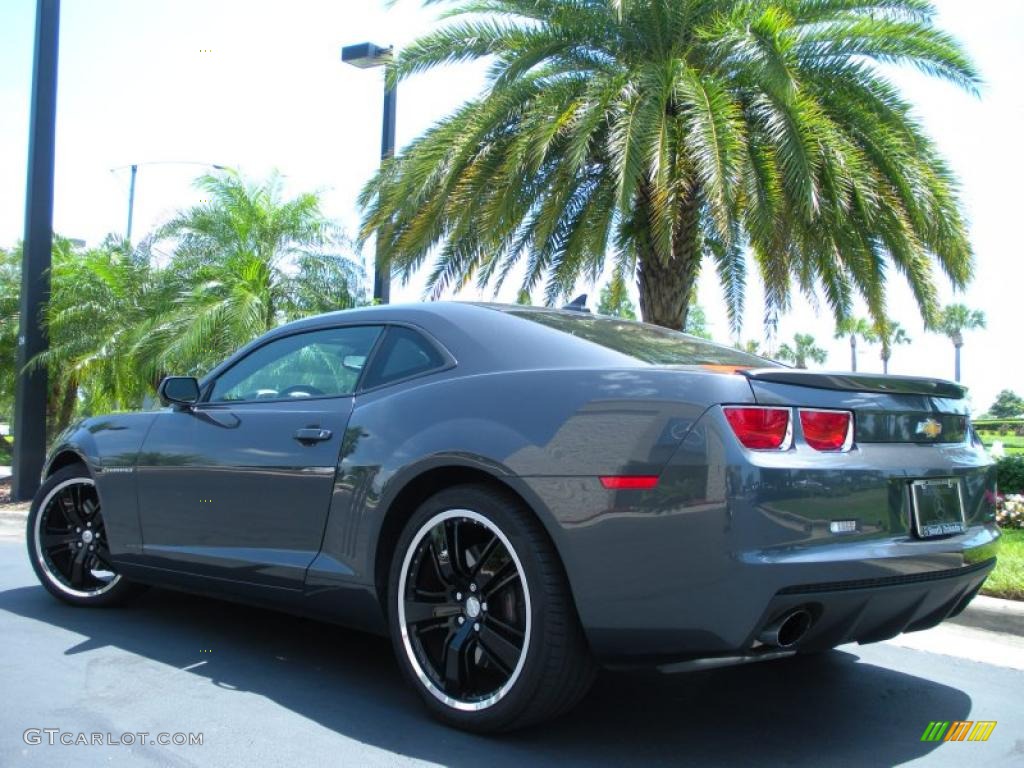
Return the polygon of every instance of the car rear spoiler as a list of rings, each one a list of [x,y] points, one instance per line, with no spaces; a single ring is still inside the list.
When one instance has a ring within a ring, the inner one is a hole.
[[[766,368],[737,371],[752,380],[831,390],[899,394],[913,394],[955,399],[963,399],[967,391],[965,387],[946,380],[920,377],[851,373],[814,372],[805,370]]]

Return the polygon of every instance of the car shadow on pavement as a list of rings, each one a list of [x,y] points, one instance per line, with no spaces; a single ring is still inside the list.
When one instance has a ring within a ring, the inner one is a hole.
[[[452,731],[431,720],[401,676],[387,640],[266,610],[154,589],[123,609],[89,610],[60,605],[39,587],[22,587],[0,593],[0,608],[86,637],[64,651],[69,656],[109,646],[181,669],[206,661],[189,672],[225,688],[253,692],[339,734],[400,755],[453,766],[488,764],[488,768],[544,763],[567,765],[695,764],[706,765],[757,764],[891,766],[923,756],[939,745],[919,741],[930,712],[949,719],[965,719],[971,710],[971,699],[959,689],[860,661],[856,655],[842,651],[811,657],[671,676],[648,673],[603,673],[588,697],[573,712],[556,721],[496,739]],[[200,655],[199,648],[212,648],[214,653]]]

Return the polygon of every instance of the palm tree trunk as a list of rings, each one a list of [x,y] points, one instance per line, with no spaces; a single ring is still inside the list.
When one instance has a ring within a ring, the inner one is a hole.
[[[856,334],[852,332],[850,336],[851,358],[851,372],[857,372],[856,341]]]
[[[887,375],[888,373],[889,356],[883,352],[882,356],[883,368],[883,374]]]
[[[47,437],[48,441],[62,432],[70,425],[77,399],[77,382],[69,381],[63,384],[59,384],[51,389],[47,412]]]
[[[638,216],[647,231],[638,255],[638,281],[640,309],[644,321],[675,330],[681,330],[685,327],[689,305],[700,266],[700,254],[698,245],[699,203],[693,196],[682,205],[672,243],[672,252],[667,260],[660,258],[652,241],[647,213],[649,206],[644,203],[645,190],[641,188]]]
[[[960,381],[961,371],[961,348],[962,344],[955,344],[955,381],[958,382]]]

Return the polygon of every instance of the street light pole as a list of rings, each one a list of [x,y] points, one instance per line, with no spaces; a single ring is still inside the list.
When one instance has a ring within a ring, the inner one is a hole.
[[[129,194],[128,213],[125,242],[130,244],[131,240],[133,223],[133,216],[135,193],[138,164],[131,164],[131,173]]]
[[[112,173],[127,167],[130,171],[130,181],[128,203],[126,235],[125,240],[130,244],[133,228],[133,217],[137,174],[140,165],[194,165],[212,168],[220,171],[227,170],[227,166],[218,164],[195,161],[166,160],[164,161],[152,161],[133,164],[110,169]]]
[[[385,66],[393,60],[393,48],[380,46],[368,42],[354,45],[346,46],[342,49],[342,61],[362,69]],[[385,76],[382,131],[381,160],[382,164],[394,156],[396,135],[397,86],[389,84]],[[376,239],[373,298],[377,303],[389,304],[391,276],[390,264],[384,259],[384,245],[379,235]]]
[[[388,79],[384,77],[384,122],[380,146],[380,160],[382,165],[388,160],[395,156],[395,119],[397,111],[398,93],[396,86],[388,84]],[[391,300],[391,264],[384,260],[384,241],[378,236],[376,240],[376,250],[373,274],[373,297],[379,300],[381,304],[388,304]]]
[[[45,459],[48,376],[44,366],[28,366],[33,359],[48,348],[48,338],[42,315],[43,308],[49,297],[53,231],[53,202],[60,4],[58,0],[37,0],[28,157],[28,168],[18,344],[16,357],[17,375],[14,415],[14,441],[11,496],[15,499],[29,500],[38,488]]]

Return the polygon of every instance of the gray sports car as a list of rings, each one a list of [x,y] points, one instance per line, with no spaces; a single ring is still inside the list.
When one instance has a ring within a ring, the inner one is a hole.
[[[391,636],[399,663],[431,711],[450,724],[482,732],[513,728],[564,712],[584,695],[598,665],[655,666],[665,671],[820,651],[851,641],[870,642],[933,626],[966,607],[995,563],[994,469],[972,430],[962,387],[933,379],[800,371],[677,332],[579,311],[463,303],[433,303],[336,312],[283,326],[248,345],[203,378],[169,377],[159,387],[164,410],[87,418],[59,438],[29,516],[27,542],[33,566],[47,591],[75,605],[111,605],[149,583],[271,605]]]

